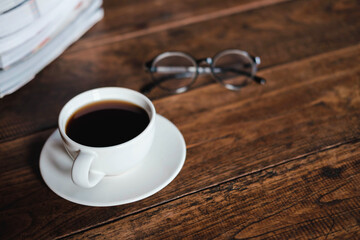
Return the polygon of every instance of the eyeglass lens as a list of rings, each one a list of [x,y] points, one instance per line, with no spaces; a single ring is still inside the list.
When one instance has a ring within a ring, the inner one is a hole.
[[[185,55],[178,54],[176,55],[169,55],[154,62],[153,65],[156,69],[152,74],[153,77],[159,86],[168,90],[173,91],[186,87],[192,84],[195,79],[196,75],[196,63],[192,59]]]
[[[214,58],[213,63],[213,72],[214,76],[226,86],[232,86],[238,88],[246,85],[250,82],[253,75],[253,65],[252,60],[248,57],[244,55],[234,52],[227,52],[223,54],[220,54]]]

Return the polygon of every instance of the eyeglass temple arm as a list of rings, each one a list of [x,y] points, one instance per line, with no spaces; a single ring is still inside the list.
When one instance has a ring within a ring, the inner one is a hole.
[[[148,71],[151,69],[152,64],[154,60],[155,59],[153,59],[149,61],[144,64],[145,66],[145,70]]]
[[[222,72],[228,71],[237,73],[241,75],[245,75],[246,76],[251,77],[251,75],[247,72],[239,70],[232,68],[215,68],[218,69]],[[266,80],[263,78],[259,76],[253,75],[255,76],[252,76],[252,79],[257,83],[262,85],[266,83]]]
[[[148,93],[155,87],[159,84],[173,78],[173,77],[177,78],[181,78],[186,77],[186,74],[188,73],[181,73],[171,76],[165,76],[147,84],[140,89],[140,92],[144,93]],[[253,78],[252,79],[259,84],[265,84],[266,82],[267,81],[263,78],[258,76],[253,76]],[[243,74],[246,72],[242,72],[243,75],[249,75],[247,74]],[[235,71],[239,73],[241,71]]]
[[[151,82],[145,85],[146,86],[141,87],[140,92],[144,94],[147,93],[149,93],[152,89],[158,85],[156,82]]]
[[[266,84],[266,80],[263,78],[255,75],[254,77],[253,75],[253,80],[257,83],[262,85]]]

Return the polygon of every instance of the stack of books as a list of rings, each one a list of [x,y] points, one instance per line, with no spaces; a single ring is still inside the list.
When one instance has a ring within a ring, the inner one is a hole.
[[[67,48],[78,39],[96,23],[101,20],[104,14],[102,7],[102,0],[1,0],[0,9],[0,98],[15,91],[33,79],[35,75],[56,58]]]

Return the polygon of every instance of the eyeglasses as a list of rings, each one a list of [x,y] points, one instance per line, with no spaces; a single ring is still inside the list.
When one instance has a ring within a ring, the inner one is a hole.
[[[257,67],[260,63],[260,57],[255,57],[242,50],[234,49],[229,49],[220,52],[211,58],[196,59],[189,55],[183,52],[166,52],[159,55],[145,64],[146,71],[149,72],[153,80],[154,81],[141,89],[142,92],[148,92],[156,86],[174,93],[186,92],[195,81],[198,75],[207,74],[211,74],[215,80],[230,90],[239,90],[251,82],[254,81],[259,84],[265,84],[266,80],[263,78],[255,75],[257,71]]]

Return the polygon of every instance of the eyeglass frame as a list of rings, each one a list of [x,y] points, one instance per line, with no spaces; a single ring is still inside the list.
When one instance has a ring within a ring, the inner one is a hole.
[[[233,91],[238,91],[244,87],[244,83],[238,86],[231,84],[226,83],[220,78],[216,75],[214,71],[215,67],[213,65],[215,60],[223,55],[231,53],[235,53],[251,60],[251,75],[246,77],[248,77],[257,83],[262,85],[266,83],[266,80],[263,78],[255,75],[257,71],[257,67],[261,62],[260,57],[251,55],[247,52],[242,50],[236,49],[226,49],[215,54],[214,57],[210,57],[198,59],[196,59],[188,53],[179,51],[168,51],[160,54],[155,57],[149,61],[145,63],[145,71],[149,72],[153,81],[153,82],[143,87],[141,90],[144,93],[151,91],[157,84],[161,88],[170,92],[177,93],[181,93],[187,91],[197,78],[199,74],[211,74],[215,80],[226,88]],[[170,56],[176,56],[185,57],[191,61],[196,70],[192,78],[191,82],[185,86],[175,89],[170,89],[162,86],[158,84],[158,80],[151,74],[157,72],[157,67],[152,66],[154,62],[158,62],[162,59],[169,57]],[[205,63],[209,65],[208,67],[201,67],[200,64]],[[247,73],[243,72],[238,75],[247,75]],[[210,72],[202,69],[206,69],[209,68]]]

